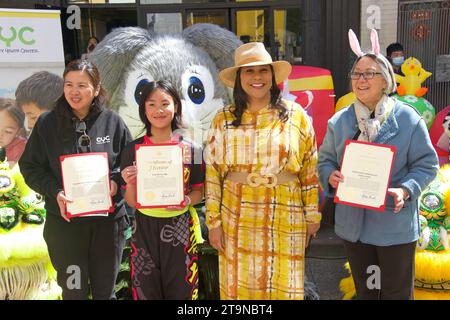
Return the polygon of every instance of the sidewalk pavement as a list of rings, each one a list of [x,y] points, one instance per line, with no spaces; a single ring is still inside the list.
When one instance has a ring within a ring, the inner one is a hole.
[[[306,253],[305,272],[307,280],[316,286],[315,291],[318,293],[321,300],[342,300],[342,295],[339,290],[339,282],[344,278],[348,276],[347,272],[344,268],[344,264],[347,262],[343,245],[342,240],[335,235],[333,227],[322,224],[316,238],[312,239],[311,243]],[[202,254],[199,263],[199,288],[200,299],[211,300],[219,299],[218,270],[217,257],[214,250],[210,245],[206,243],[198,246]]]
[[[347,261],[342,240],[334,234],[334,228],[330,226],[322,224],[321,228],[317,234],[317,237],[312,239],[309,247],[306,253],[305,271],[307,280],[314,283],[321,300],[342,300],[342,295],[339,290],[339,282],[348,275],[347,271],[344,269],[344,265]]]

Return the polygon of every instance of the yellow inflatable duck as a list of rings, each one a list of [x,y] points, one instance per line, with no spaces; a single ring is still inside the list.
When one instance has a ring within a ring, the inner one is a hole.
[[[395,75],[396,81],[399,85],[397,89],[397,93],[401,96],[408,95],[414,95],[418,97],[422,97],[429,89],[425,87],[421,87],[421,85],[426,79],[433,74],[423,69],[420,61],[413,57],[410,57],[402,64],[401,69],[405,76]]]

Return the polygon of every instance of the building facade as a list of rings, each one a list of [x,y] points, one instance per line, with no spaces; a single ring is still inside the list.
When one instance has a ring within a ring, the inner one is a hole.
[[[421,61],[424,69],[433,73],[432,77],[428,78],[423,85],[429,89],[425,97],[435,108],[437,112],[450,105],[450,1],[446,0],[401,0],[397,1],[385,0],[361,0],[361,47],[370,48],[369,28],[376,27],[380,36],[380,46],[384,54],[389,43],[398,42],[403,45],[406,57],[414,57]]]
[[[400,0],[398,12],[398,36],[399,42],[403,44],[405,51],[407,57],[414,57],[421,61],[423,68],[432,73],[432,76],[425,81],[423,85],[429,89],[425,97],[435,108],[437,112],[450,105],[450,0],[431,1],[433,0],[424,1]]]
[[[63,36],[66,55],[68,59],[80,57],[85,50],[88,38],[93,35],[101,39],[115,27],[138,26],[151,29],[156,32],[178,32],[195,23],[214,23],[230,30],[238,35],[242,41],[263,41],[274,59],[285,59],[292,63],[328,68],[332,73],[337,98],[350,91],[348,76],[348,72],[355,57],[348,47],[347,32],[351,27],[360,39],[362,48],[366,49],[370,48],[369,28],[376,28],[380,36],[380,45],[384,54],[388,44],[398,41],[404,45],[407,56],[415,56],[421,61],[426,69],[437,76],[428,78],[425,84],[430,90],[427,97],[438,111],[450,104],[450,49],[450,0],[445,0],[284,0],[39,0],[1,0],[0,7],[51,9],[60,9],[62,13]],[[73,11],[67,11],[72,6],[79,8],[81,15],[81,25],[79,29],[64,28]]]
[[[151,29],[157,32],[179,32],[192,24],[205,22],[217,24],[234,32],[243,42],[254,41],[264,42],[274,59],[285,59],[292,63],[326,68],[332,71],[337,97],[348,92],[348,84],[347,75],[353,58],[347,44],[346,33],[350,27],[359,35],[360,21],[360,1],[350,0],[177,0],[46,0],[37,1],[26,0],[22,1],[0,1],[2,7],[53,9],[60,9],[62,13],[63,37],[67,59],[80,57],[85,52],[88,38],[94,35],[101,39],[114,28],[126,26],[138,26]],[[64,27],[72,11],[66,10],[75,4],[81,11],[81,28],[70,30]]]

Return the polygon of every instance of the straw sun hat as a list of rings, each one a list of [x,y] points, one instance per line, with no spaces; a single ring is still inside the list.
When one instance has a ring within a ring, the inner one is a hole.
[[[251,42],[242,45],[235,50],[235,66],[223,70],[219,73],[219,77],[226,86],[230,87],[234,87],[237,70],[242,67],[251,66],[267,65],[271,64],[274,70],[277,85],[287,79],[290,73],[292,68],[289,62],[285,61],[277,61],[273,62],[271,56],[266,50],[263,43],[259,42]]]

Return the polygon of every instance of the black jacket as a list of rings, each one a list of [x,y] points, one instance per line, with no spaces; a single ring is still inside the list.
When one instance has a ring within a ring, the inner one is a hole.
[[[78,140],[80,133],[75,132],[76,120],[71,111],[64,108],[70,108],[65,106],[42,114],[36,123],[19,163],[20,169],[28,186],[45,197],[45,206],[48,216],[57,216],[61,218],[56,198],[58,192],[63,191],[59,156],[79,153]],[[118,185],[118,192],[113,198],[115,212],[109,215],[109,219],[121,218],[125,213],[124,203],[121,192],[122,179],[120,175],[120,154],[126,145],[132,140],[130,132],[121,118],[115,112],[101,107],[98,111],[89,113],[85,120],[88,134],[91,139],[91,152],[107,152],[112,178]],[[106,219],[105,217],[85,217],[81,218],[71,219],[71,222],[81,222]]]

